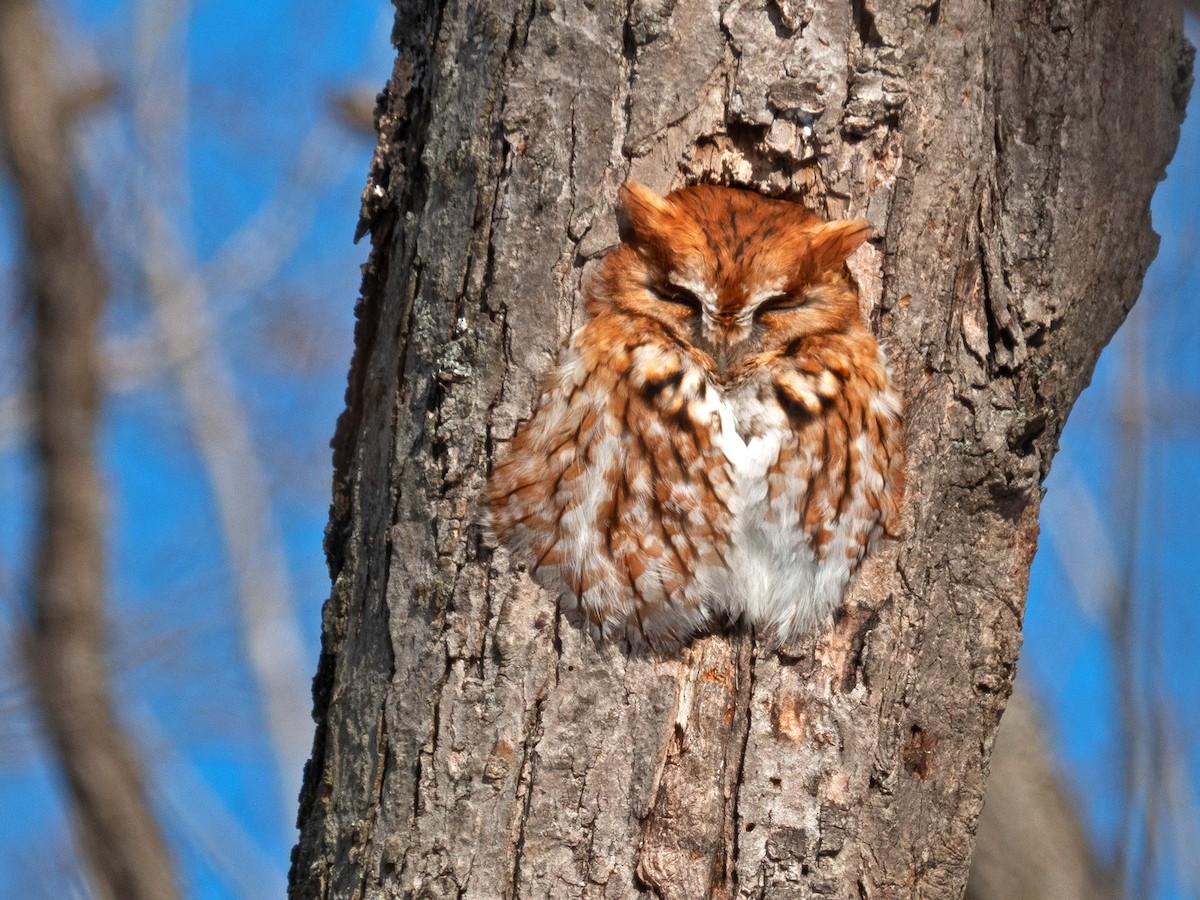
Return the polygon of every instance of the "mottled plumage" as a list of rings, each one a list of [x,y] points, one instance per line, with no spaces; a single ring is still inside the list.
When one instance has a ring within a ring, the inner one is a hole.
[[[863,321],[844,261],[869,235],[862,221],[826,222],[800,205],[733,188],[694,185],[663,197],[632,183],[622,190],[624,242],[604,260],[586,295],[586,317],[546,380],[537,408],[494,469],[489,490],[490,523],[497,535],[527,557],[544,581],[562,591],[601,633],[637,635],[656,645],[666,645],[739,618],[778,640],[789,640],[829,619],[867,552],[896,526],[904,478],[898,401],[877,343]]]

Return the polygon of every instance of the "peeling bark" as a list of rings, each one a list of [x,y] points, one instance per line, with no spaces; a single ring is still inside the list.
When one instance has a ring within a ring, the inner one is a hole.
[[[334,442],[335,480],[327,547],[333,582],[315,691],[318,731],[303,793],[292,897],[804,897],[873,898],[962,896],[995,728],[1012,684],[1041,489],[1061,428],[1101,349],[1131,306],[1158,243],[1149,225],[1148,200],[1175,146],[1192,67],[1178,14],[1153,3],[905,0],[655,0],[449,3],[415,0],[398,4],[396,69],[377,113],[380,139],[364,197],[363,230],[372,233],[346,404]],[[572,327],[580,285],[616,238],[614,190],[631,176],[660,191],[703,178],[804,200],[824,215],[868,218],[883,238],[854,271],[906,398],[911,469],[905,540],[871,560],[833,627],[779,653],[744,635],[716,635],[661,659],[589,642],[501,549],[484,545],[475,515],[493,450],[532,409],[537,380]]]

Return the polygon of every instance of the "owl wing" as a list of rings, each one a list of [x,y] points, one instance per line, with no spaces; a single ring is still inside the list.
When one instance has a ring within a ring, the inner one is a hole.
[[[776,378],[777,392],[793,426],[792,450],[807,470],[807,488],[800,508],[800,523],[820,558],[825,559],[837,548],[855,570],[869,550],[883,537],[893,533],[898,523],[899,506],[903,492],[903,450],[899,432],[900,399],[891,387],[877,349],[869,347],[863,352],[828,353],[796,361]]]
[[[595,628],[606,635],[627,631],[653,644],[670,644],[706,626],[718,605],[728,535],[730,480],[727,462],[719,446],[719,424],[703,372],[650,327],[642,334],[627,333],[600,317],[580,330],[548,381],[534,416],[519,429],[507,457],[495,468],[490,487],[491,522],[498,535],[523,551],[549,585],[563,589]]]
[[[904,482],[899,400],[890,383],[875,341],[868,339],[781,361],[771,375],[779,425],[779,453],[766,472],[765,503],[743,527],[773,548],[768,562],[753,560],[758,569],[770,564],[777,570],[765,580],[769,587],[747,601],[753,617],[786,641],[813,627],[837,606],[867,553],[884,538],[897,532]]]

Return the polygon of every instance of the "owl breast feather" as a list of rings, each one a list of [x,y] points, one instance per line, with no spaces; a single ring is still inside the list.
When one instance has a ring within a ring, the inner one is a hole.
[[[598,635],[626,634],[656,645],[670,644],[729,621],[741,621],[778,640],[791,640],[826,619],[839,602],[864,553],[882,530],[880,494],[886,490],[885,462],[872,446],[871,427],[892,426],[895,398],[831,404],[821,415],[796,415],[804,404],[781,404],[777,382],[769,373],[728,393],[680,355],[611,341],[604,353],[591,352],[574,342],[549,380],[534,416],[518,432],[506,458],[495,469],[490,488],[491,524],[497,534],[533,565],[540,581],[562,593],[568,607],[577,609]],[[810,378],[813,392],[824,382],[819,372]],[[792,382],[792,392],[809,389]]]

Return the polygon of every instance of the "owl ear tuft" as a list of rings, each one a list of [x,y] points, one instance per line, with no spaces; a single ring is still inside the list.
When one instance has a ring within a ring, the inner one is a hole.
[[[844,263],[854,251],[872,235],[872,226],[864,220],[836,220],[823,225],[814,232],[811,239],[810,252],[818,271],[826,271]]]
[[[633,242],[642,242],[654,245],[666,239],[668,233],[677,221],[677,210],[671,202],[643,185],[630,181],[621,187],[619,197],[621,212],[619,222],[622,240]]]

